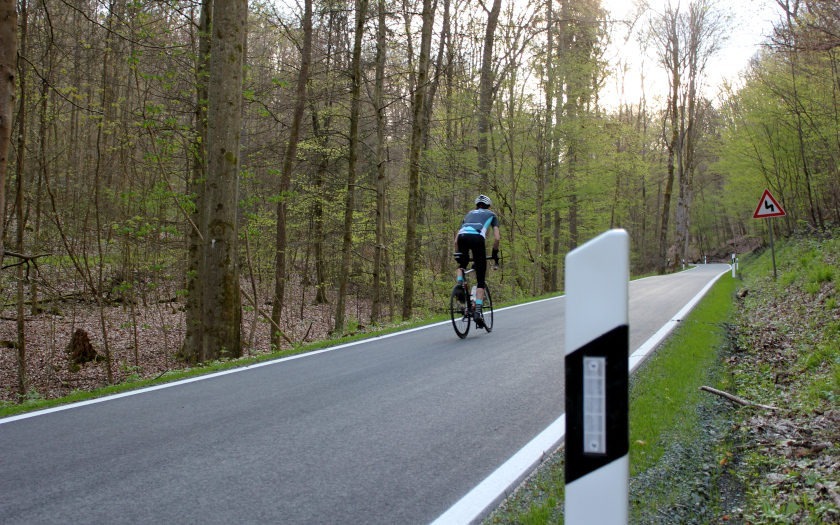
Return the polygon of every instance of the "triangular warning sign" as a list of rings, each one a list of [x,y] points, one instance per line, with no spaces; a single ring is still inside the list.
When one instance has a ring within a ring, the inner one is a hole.
[[[778,202],[766,188],[753,215],[754,218],[766,218],[773,217],[784,216],[787,214]]]

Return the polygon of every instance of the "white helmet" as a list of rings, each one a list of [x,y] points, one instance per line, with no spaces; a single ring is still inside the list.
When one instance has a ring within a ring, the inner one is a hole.
[[[490,198],[485,195],[481,194],[475,199],[475,203],[476,205],[481,204],[483,204],[489,207],[493,204]]]

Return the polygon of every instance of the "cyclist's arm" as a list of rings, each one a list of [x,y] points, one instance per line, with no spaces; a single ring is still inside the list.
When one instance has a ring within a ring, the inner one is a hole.
[[[493,250],[498,250],[500,242],[501,237],[500,234],[500,230],[498,226],[494,226],[493,228],[494,238],[493,246]]]

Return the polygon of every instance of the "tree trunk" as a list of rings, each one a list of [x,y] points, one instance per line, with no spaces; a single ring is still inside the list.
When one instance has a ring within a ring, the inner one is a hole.
[[[427,87],[429,71],[431,40],[434,18],[433,0],[423,0],[421,44],[416,81],[412,98],[412,122],[410,147],[408,163],[409,175],[405,254],[404,263],[404,278],[402,315],[403,319],[411,318],[413,307],[414,285],[414,275],[419,249],[417,245],[417,223],[420,199],[419,183],[420,173],[420,161],[424,128],[424,104]]]
[[[16,165],[16,175],[17,181],[15,203],[17,228],[16,237],[16,246],[18,253],[25,254],[24,238],[25,224],[24,201],[25,182],[24,174],[26,143],[26,106],[27,100],[26,81],[27,77],[23,70],[23,61],[19,60],[17,65],[20,81],[20,101],[18,115],[17,160]],[[18,395],[20,400],[24,399],[27,389],[26,366],[26,356],[25,293],[24,284],[26,280],[23,264],[17,266],[17,306],[16,317],[18,361]],[[20,47],[23,53],[27,52],[26,48],[28,24],[27,1],[22,0],[20,6],[21,31],[20,36]],[[0,206],[0,215],[5,211]]]
[[[312,48],[312,0],[304,0],[303,30],[303,43],[301,51],[301,65],[297,81],[295,107],[287,145],[284,156],[279,189],[280,197],[277,206],[276,246],[275,259],[275,286],[272,311],[271,317],[276,326],[280,326],[287,275],[287,240],[288,200],[291,187],[291,175],[298,144],[301,125],[306,104],[306,87],[308,82]],[[280,334],[272,327],[271,334],[271,343],[274,348],[280,348]]]
[[[5,200],[8,163],[12,126],[15,86],[17,47],[17,13],[15,0],[0,0],[0,267],[1,269],[5,252],[4,240],[6,231],[5,216]]]
[[[668,113],[665,120],[670,119],[671,129],[671,136],[668,142],[667,178],[663,198],[659,236],[659,260],[656,265],[660,273],[665,273],[667,261],[667,235],[669,224],[671,200],[675,175],[675,161],[679,146],[680,135],[679,131],[678,110],[680,87],[680,48],[679,37],[677,33],[677,13],[670,9],[666,14],[665,20],[667,24],[666,33],[667,37],[665,54],[666,58],[664,62],[671,75],[668,103]]]
[[[374,96],[374,107],[376,114],[376,162],[375,189],[376,193],[374,259],[372,281],[373,279],[371,311],[371,324],[375,324],[380,320],[382,305],[382,270],[384,261],[385,239],[385,134],[384,78],[387,40],[386,11],[385,0],[378,0],[378,9],[377,44]]]
[[[569,0],[563,0],[561,4],[558,45],[558,57],[562,70],[559,80],[557,99],[558,122],[564,120],[562,127],[565,131],[565,141],[566,148],[564,158],[566,165],[566,191],[568,202],[567,220],[568,236],[567,250],[570,251],[577,247],[578,227],[577,175],[580,144],[580,130],[578,106],[581,88],[578,77],[581,73],[575,70],[582,66],[576,47],[576,41],[583,37],[574,33],[578,29],[572,24],[576,17]],[[555,248],[556,258],[559,263],[559,250]],[[559,218],[554,219],[559,232]],[[562,99],[566,102],[561,105]]]
[[[345,204],[342,249],[342,257],[339,275],[339,283],[335,317],[335,332],[340,334],[344,330],[346,295],[352,252],[353,215],[355,204],[355,193],[357,161],[359,144],[359,116],[361,81],[361,62],[362,40],[368,5],[368,0],[356,0],[356,13],[354,39],[351,68],[351,102],[347,182],[347,190]]]
[[[48,64],[44,72],[44,77],[41,82],[39,121],[38,174],[35,191],[35,214],[33,222],[33,253],[40,248],[43,185],[48,167],[47,160],[47,122],[48,102],[50,95],[50,79],[52,75],[52,49],[50,48],[45,54],[48,58]],[[30,311],[32,315],[36,315],[40,312],[39,299],[39,288],[37,280],[33,279],[30,283],[30,298],[31,302]]]
[[[555,162],[554,158],[556,130],[554,124],[554,103],[556,70],[553,59],[555,46],[554,39],[555,29],[552,2],[546,2],[546,51],[545,82],[545,114],[542,133],[543,154],[541,155],[538,172],[536,203],[535,262],[536,282],[536,293],[540,294],[550,291],[550,262],[545,259],[549,252],[549,237],[546,231],[548,227],[548,213],[545,209],[548,187],[552,178]]]
[[[318,161],[315,166],[313,183],[316,196],[311,207],[313,224],[313,237],[312,242],[314,246],[316,279],[316,289],[315,304],[328,304],[327,289],[327,280],[328,272],[325,254],[324,208],[324,196],[328,194],[325,182],[325,178],[328,168],[328,156],[320,152],[318,156]],[[313,133],[317,140],[325,144],[328,139],[325,137],[321,138],[319,128],[317,112],[312,108]]]
[[[206,215],[202,230],[204,238],[198,284],[202,294],[202,330],[200,347],[192,354],[195,361],[204,362],[222,357],[237,357],[241,355],[241,312],[237,215],[238,203],[239,150],[241,130],[244,52],[247,38],[247,0],[232,0],[214,3],[211,31],[211,51],[209,61],[207,133],[207,171],[203,197]]]
[[[102,298],[104,290],[104,268],[107,252],[107,239],[103,239],[103,234],[110,235],[104,231],[103,218],[107,221],[107,207],[103,202],[103,187],[109,187],[111,169],[109,169],[110,159],[111,128],[113,121],[112,109],[114,102],[113,86],[114,80],[112,68],[115,52],[113,42],[116,34],[114,25],[119,23],[122,14],[119,10],[116,0],[110,0],[106,22],[105,51],[102,57],[102,69],[101,80],[102,84],[101,101],[102,117],[96,126],[93,173],[94,177],[94,210],[97,256],[97,274],[95,280],[89,269],[87,253],[84,258],[86,267],[99,312],[100,328],[103,340],[103,348],[105,356],[107,380],[109,384],[113,384],[112,357],[110,347],[108,327],[105,314],[105,305]],[[107,180],[103,183],[102,173],[106,173]]]
[[[490,129],[489,125],[493,101],[494,90],[493,65],[493,46],[495,38],[495,32],[501,7],[501,0],[493,0],[492,8],[488,13],[488,21],[485,29],[479,85],[479,105],[477,119],[478,142],[477,140],[478,156],[477,161],[481,187],[481,192],[486,192],[489,182],[488,136]]]
[[[196,99],[194,119],[194,134],[191,153],[192,170],[186,193],[194,198],[188,233],[186,287],[186,334],[180,354],[181,359],[197,361],[200,353],[203,322],[202,323],[203,299],[199,279],[199,270],[202,264],[203,250],[206,232],[203,228],[206,223],[206,207],[204,203],[204,179],[207,168],[207,115],[208,65],[211,49],[211,38],[210,31],[212,20],[213,0],[202,0],[199,17],[197,50],[195,67]]]
[[[314,254],[315,258],[316,288],[315,304],[328,304],[327,287],[327,262],[325,258],[325,241],[323,203],[322,196],[327,194],[325,183],[325,174],[328,168],[328,157],[322,154],[315,168],[315,175],[314,184],[316,196],[313,200],[312,209]],[[317,117],[312,119],[317,122]],[[314,136],[318,136],[317,130]]]

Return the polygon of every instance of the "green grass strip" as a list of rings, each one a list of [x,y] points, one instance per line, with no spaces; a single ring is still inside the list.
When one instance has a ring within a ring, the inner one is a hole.
[[[716,372],[719,368],[718,352],[726,341],[726,325],[733,314],[736,280],[727,274],[719,280],[654,355],[650,356],[630,380],[630,460],[631,476],[641,473],[655,465],[662,456],[668,443],[675,439],[685,439],[700,430],[695,408],[705,394],[699,391],[700,385],[716,386]],[[523,488],[508,499],[485,523],[507,523],[528,524],[563,523],[564,476],[562,454],[558,454],[541,467]],[[656,508],[657,502],[645,501],[644,506]]]
[[[631,475],[644,471],[660,459],[667,445],[660,437],[667,432],[692,431],[695,427],[695,408],[701,397],[710,395],[699,392],[699,387],[704,384],[711,386],[714,380],[710,375],[718,363],[718,354],[726,339],[726,324],[733,314],[734,305],[733,296],[737,281],[728,275],[723,276],[688,316],[660,350],[649,359],[632,381],[630,397],[630,459]]]

